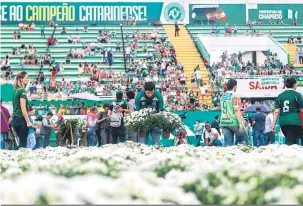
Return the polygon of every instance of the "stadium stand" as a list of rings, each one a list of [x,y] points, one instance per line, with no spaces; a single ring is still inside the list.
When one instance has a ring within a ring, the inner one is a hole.
[[[21,70],[27,71],[32,82],[42,78],[49,89],[53,82],[62,93],[62,82],[68,80],[71,84],[71,94],[83,91],[82,87],[77,88],[77,82],[86,82],[95,78],[93,72],[95,68],[100,73],[105,70],[108,74],[103,78],[99,75],[96,80],[101,84],[88,84],[89,88],[85,87],[85,91],[97,94],[96,87],[100,86],[105,87],[110,83],[121,85],[113,89],[106,88],[113,91],[120,90],[131,84],[134,76],[138,76],[139,80],[146,80],[143,72],[136,72],[143,61],[145,68],[148,63],[154,64],[156,70],[160,70],[159,81],[164,80],[165,84],[162,86],[168,85],[170,94],[180,93],[179,88],[181,88],[181,93],[186,93],[185,98],[188,98],[188,93],[183,86],[179,87],[170,85],[177,76],[177,80],[184,70],[186,74],[185,80],[190,81],[190,76],[199,60],[203,71],[201,76],[203,81],[207,84],[208,78],[207,73],[200,58],[199,54],[187,33],[185,27],[183,29],[184,34],[186,33],[187,42],[191,44],[194,59],[188,59],[186,55],[182,54],[183,47],[179,45],[175,41],[173,45],[167,39],[166,30],[162,27],[144,26],[130,27],[132,26],[123,26],[122,31],[120,26],[107,26],[89,27],[86,32],[82,25],[61,25],[54,29],[53,27],[45,27],[45,36],[41,34],[41,27],[36,27],[34,31],[19,31],[20,39],[15,38],[14,32],[17,33],[18,26],[2,26],[1,37],[1,53],[2,67],[5,63],[5,59],[9,59],[9,70],[3,70],[3,77],[9,77],[5,79],[11,79]],[[124,65],[123,46],[123,39],[125,51],[130,44],[132,49],[130,55],[134,61],[128,61]],[[200,99],[200,103],[211,105],[210,93],[205,97]],[[110,65],[105,55],[110,50],[113,54],[112,66]],[[175,61],[174,50],[173,46],[179,46],[180,51],[177,55],[177,61]],[[33,100],[50,100],[54,98],[50,97],[41,97],[40,96],[36,98],[29,98]],[[70,98],[58,98],[55,94],[59,91],[53,90],[48,90],[54,94],[56,99],[66,100]],[[87,51],[86,46],[93,44],[96,49]],[[105,39],[97,34],[101,32],[109,34]],[[165,64],[172,64],[174,72],[170,72],[169,69]],[[99,92],[100,96],[113,96],[113,93],[106,94]],[[199,98],[198,90],[194,88],[195,98]],[[167,97],[167,101],[175,102],[176,98]],[[140,32],[140,38],[136,41],[135,34]],[[133,49],[133,44],[138,44],[137,48]],[[147,59],[147,52],[152,56]],[[181,68],[178,72],[175,68]],[[38,83],[37,87],[42,87]],[[54,73],[53,68],[57,69]],[[40,104],[36,101],[35,105]],[[162,54],[161,48],[164,48]],[[52,77],[56,78],[55,82]],[[184,68],[182,65],[184,60]],[[163,67],[164,62],[165,73]],[[111,76],[114,78],[107,78]]]
[[[67,30],[67,35],[61,34],[61,25],[55,33],[55,37],[58,41],[58,45],[50,48],[50,53],[57,63],[65,63],[65,58],[69,50],[72,49],[82,48],[82,43],[89,43],[93,42],[97,43],[97,39],[98,31],[105,29],[112,31],[116,31],[116,36],[111,38],[111,43],[107,44],[103,44],[104,49],[110,49],[115,52],[114,60],[112,68],[116,72],[124,71],[122,44],[120,44],[121,50],[119,51],[115,51],[117,41],[121,41],[121,34],[119,26],[94,27],[90,27],[88,32],[84,32],[82,26],[78,25],[73,26],[64,26]],[[26,46],[31,43],[37,51],[38,57],[42,54],[46,54],[47,44],[46,38],[50,36],[52,32],[53,28],[49,27],[45,28],[46,39],[40,36],[40,28],[38,28],[34,31],[21,31],[22,39],[12,39],[13,32],[17,30],[16,26],[2,26],[1,45],[1,59],[5,58],[5,55],[12,52],[14,47],[20,47],[23,42]],[[106,67],[102,63],[102,55],[96,55],[94,56],[87,56],[83,59],[72,59],[70,64],[64,65],[64,74],[58,74],[57,77],[66,76],[76,78],[78,75],[78,66],[80,62],[97,63],[99,68]],[[152,32],[154,28],[147,26],[140,26],[135,28],[129,27],[123,28],[124,35],[131,34],[139,29],[143,33]],[[20,59],[25,54],[23,50],[20,55],[10,55],[10,63],[13,68],[13,73],[17,72]],[[26,66],[26,70],[29,74],[30,79],[37,77],[40,67],[34,65]],[[77,44],[68,43],[67,39],[69,34],[75,35],[79,32],[81,42]],[[153,51],[152,46],[152,40],[138,40],[142,44],[146,43],[149,51]],[[47,79],[51,76],[51,72],[49,72],[49,68],[44,67],[43,71]],[[138,49],[138,58],[146,57],[141,48]],[[165,34],[164,28],[159,27],[158,30],[161,35]],[[77,33],[75,28],[81,28]],[[125,42],[125,47],[127,46]],[[88,74],[84,76],[89,76]]]
[[[303,26],[276,25],[268,24],[264,24],[262,25],[255,25],[250,29],[247,25],[230,25],[230,27],[234,30],[235,26],[237,30],[237,33],[231,35],[243,35],[247,32],[249,33],[253,31],[259,32],[260,35],[270,35],[286,48],[290,55],[290,63],[293,64],[294,68],[298,70],[303,70],[303,65],[295,64],[295,60],[296,46],[292,44],[288,44],[289,38],[293,35],[296,44],[298,35],[303,36]],[[211,33],[213,28],[215,30],[218,28],[220,31],[220,35],[225,35],[225,29],[226,25],[213,26],[189,25],[186,27],[194,40],[199,34],[206,35],[216,35]],[[303,45],[297,43],[297,47],[302,47]]]

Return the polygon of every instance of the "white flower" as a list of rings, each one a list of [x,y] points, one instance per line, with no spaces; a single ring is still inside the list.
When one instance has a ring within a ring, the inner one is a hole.
[[[32,150],[23,149],[18,151],[0,150],[1,185],[0,189],[2,202],[6,204],[42,204],[44,200],[49,204],[139,204],[252,204],[302,204],[303,188],[303,147],[297,146],[275,145],[241,151],[245,147],[239,146],[220,148],[210,147],[198,148],[187,145],[166,148],[158,147],[149,147],[145,145],[128,142],[117,145],[105,145],[100,148],[94,147],[70,149],[61,147]],[[251,194],[257,195],[253,200]]]

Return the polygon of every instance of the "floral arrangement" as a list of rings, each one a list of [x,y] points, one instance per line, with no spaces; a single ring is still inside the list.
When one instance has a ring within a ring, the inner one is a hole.
[[[147,108],[146,109],[142,109],[138,111],[135,111],[127,115],[124,120],[125,120],[125,127],[130,130],[136,132],[146,131],[146,130],[150,128],[152,123],[151,118],[151,117],[155,112],[154,110]]]
[[[187,145],[163,148],[127,142],[116,145],[105,145],[100,148],[95,147],[67,149],[63,147],[40,149],[35,150],[23,149],[16,151],[0,150],[0,160],[1,184],[0,191],[2,204],[209,204],[226,204],[230,205],[251,204],[290,204],[303,205],[303,146],[272,145],[256,148],[248,148],[244,146],[222,147],[194,147]]]
[[[130,113],[130,114],[126,116],[125,121],[125,126],[130,130],[138,132],[145,131],[150,128],[153,127],[157,127],[164,130],[169,132],[172,131],[177,128],[182,126],[182,122],[180,117],[176,114],[169,112],[161,111],[163,112],[156,113],[156,111],[151,109],[142,109],[142,110]]]
[[[162,112],[157,113],[153,115],[153,121],[155,126],[161,129],[163,129],[163,131],[167,131],[170,132],[180,127],[182,127],[182,122],[181,118],[177,114],[169,112],[162,111]]]
[[[69,145],[72,144],[77,133],[81,133],[81,132],[83,128],[85,123],[82,121],[77,120],[79,119],[65,119],[64,122],[61,123],[58,129],[58,132],[62,138],[60,141],[61,141],[64,143],[68,142]]]

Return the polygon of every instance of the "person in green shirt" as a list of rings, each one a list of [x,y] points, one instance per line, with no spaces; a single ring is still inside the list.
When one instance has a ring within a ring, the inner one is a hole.
[[[155,84],[152,82],[146,82],[144,86],[144,90],[138,93],[135,99],[135,111],[138,111],[144,108],[151,108],[156,110],[157,111],[164,111],[164,104],[163,97],[161,93],[157,91],[155,91]],[[153,144],[159,144],[160,142],[160,138],[161,130],[158,128],[151,128],[147,131],[147,136],[143,137],[139,135],[138,142],[145,144],[147,144],[149,133],[151,133]]]
[[[116,37],[117,34],[116,31],[112,31],[110,34],[110,37],[113,37],[111,38]]]
[[[223,94],[220,101],[221,103],[221,118],[220,125],[222,129],[224,136],[225,147],[226,146],[232,146],[234,141],[234,137],[236,134],[236,142],[240,143],[244,143],[245,135],[248,135],[244,132],[243,127],[242,118],[240,108],[241,110],[241,100],[239,96],[238,96],[236,92],[237,88],[237,81],[233,79],[229,79],[227,83],[227,87],[228,91]]]
[[[13,113],[12,125],[17,134],[19,138],[19,147],[27,148],[27,139],[29,128],[33,126],[28,117],[27,109],[27,105],[28,101],[27,98],[26,89],[25,91],[26,86],[29,82],[28,76],[26,72],[22,71],[17,74],[13,85],[14,87],[12,95]]]
[[[17,50],[17,47],[13,47],[12,52],[13,50],[12,54],[13,52],[13,55],[17,55],[15,54]]]
[[[21,33],[20,28],[17,33],[17,38],[20,39],[21,39]]]
[[[41,37],[44,37],[45,39],[44,26],[41,26]]]
[[[144,53],[148,52],[147,51],[147,46],[145,42],[142,47],[143,54]]]
[[[24,62],[22,61],[22,57],[20,60],[19,66],[19,70],[23,70],[24,68]]]
[[[285,85],[287,89],[280,94],[278,96],[275,101],[275,109],[273,117],[273,132],[276,132],[276,124],[279,113],[280,114],[279,118],[281,130],[285,136],[287,145],[298,144],[298,140],[301,138],[303,130],[302,127],[302,120],[300,116],[300,112],[303,112],[303,99],[302,94],[296,91],[297,86],[297,82],[294,77],[286,78]]]

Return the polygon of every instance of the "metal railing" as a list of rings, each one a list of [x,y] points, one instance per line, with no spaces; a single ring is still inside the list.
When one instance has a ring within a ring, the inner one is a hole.
[[[210,61],[210,53],[209,53],[204,45],[198,37],[196,43],[198,48],[202,55],[205,60],[206,58],[209,63]]]
[[[277,39],[275,39],[270,35],[267,36],[278,46],[284,51],[287,55],[288,64],[290,64],[290,56],[287,50],[277,41],[275,40]]]

